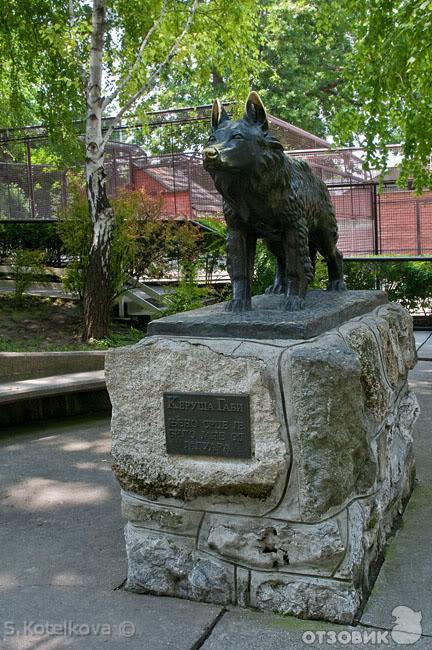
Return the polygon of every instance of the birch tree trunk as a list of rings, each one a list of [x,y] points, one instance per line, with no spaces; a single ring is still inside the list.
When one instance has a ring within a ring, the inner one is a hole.
[[[167,12],[168,0],[163,0],[159,15],[142,40],[130,69],[111,94],[104,98],[102,90],[103,58],[106,8],[107,0],[93,0],[89,81],[87,89],[86,146],[86,183],[90,217],[93,225],[93,237],[90,251],[84,298],[84,328],[83,339],[106,337],[108,331],[113,295],[111,276],[112,243],[114,227],[114,215],[106,193],[106,176],[104,166],[105,145],[109,140],[115,125],[119,123],[124,115],[135,106],[136,102],[146,93],[152,90],[160,75],[168,66],[178,51],[183,39],[190,29],[200,0],[193,0],[186,20],[182,30],[169,49],[165,57],[150,74],[145,82],[119,109],[106,132],[102,136],[102,119],[104,110],[122,93],[142,63],[143,55],[150,39],[161,23]]]
[[[90,251],[84,298],[84,327],[83,340],[104,338],[108,332],[112,302],[111,270],[112,241],[114,226],[114,215],[106,191],[106,177],[104,166],[105,143],[102,133],[103,98],[102,92],[103,53],[105,26],[106,0],[93,0],[91,45],[89,78],[87,95],[86,135],[85,139],[86,151],[86,183],[89,212],[93,227],[93,237]]]

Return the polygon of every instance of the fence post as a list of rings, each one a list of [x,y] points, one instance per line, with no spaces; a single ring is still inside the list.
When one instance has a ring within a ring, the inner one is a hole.
[[[115,147],[115,141],[112,145],[112,156],[113,172],[112,177],[113,175],[113,191],[114,197],[117,193],[117,165]]]
[[[30,207],[32,216],[32,220],[36,218],[35,202],[34,196],[33,179],[31,157],[31,149],[30,140],[28,139],[26,140],[27,158],[27,175],[29,194]]]
[[[134,183],[133,172],[133,164],[132,157],[130,151],[128,153],[128,157],[129,177],[129,185],[131,189],[135,189]]]
[[[418,199],[415,201],[416,207],[416,227],[417,249],[417,254],[420,255],[422,254],[421,235],[421,221],[420,206],[420,202]]]
[[[187,172],[188,184],[189,206],[189,214],[188,216],[189,220],[193,220],[192,203],[192,196],[191,175],[191,168],[190,159],[188,155],[187,160]]]
[[[170,124],[171,150],[172,163],[173,183],[173,188],[174,208],[175,218],[177,221],[177,196],[176,185],[175,174],[176,170],[175,165],[174,145],[173,126],[172,121]]]
[[[372,191],[372,215],[374,231],[374,254],[379,256],[380,251],[379,234],[378,223],[378,219],[377,192],[376,183],[373,183],[371,187]]]
[[[62,177],[61,186],[61,194],[62,208],[65,209],[67,205],[67,172],[62,172],[62,174],[61,179]]]

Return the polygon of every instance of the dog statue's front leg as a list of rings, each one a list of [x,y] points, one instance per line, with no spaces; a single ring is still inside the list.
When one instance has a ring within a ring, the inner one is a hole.
[[[227,238],[227,265],[229,274],[231,279],[233,298],[227,305],[227,310],[235,312],[241,312],[251,310],[251,286],[256,244],[256,237],[242,229],[228,225]]]

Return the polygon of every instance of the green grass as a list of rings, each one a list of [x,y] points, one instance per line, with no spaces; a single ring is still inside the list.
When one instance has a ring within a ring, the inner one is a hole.
[[[122,322],[113,322],[111,330],[107,338],[100,340],[92,340],[86,343],[81,341],[82,316],[80,306],[75,301],[36,297],[26,297],[22,305],[17,305],[12,295],[0,295],[0,352],[62,351],[104,350],[109,348],[130,345],[136,343],[145,336],[145,332],[129,326]]]
[[[10,338],[0,335],[0,352],[17,352],[58,351],[87,351],[104,350],[113,347],[118,347],[130,345],[137,343],[145,336],[145,332],[131,328],[130,333],[120,334],[112,333],[107,338],[98,340],[92,340],[88,342],[79,342],[63,345],[59,343],[51,342],[47,342],[41,337],[35,337],[28,341],[22,342],[18,342]]]

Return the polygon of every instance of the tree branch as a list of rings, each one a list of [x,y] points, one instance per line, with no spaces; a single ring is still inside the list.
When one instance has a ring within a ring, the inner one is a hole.
[[[88,79],[85,67],[84,67],[80,61],[80,56],[78,43],[77,39],[74,38],[73,31],[76,22],[76,18],[74,8],[74,0],[69,0],[69,32],[71,39],[75,40],[75,53],[77,58],[77,62],[80,76],[84,86],[84,89],[87,84]]]
[[[318,87],[318,91],[326,94],[333,95],[337,94],[337,87],[343,83],[344,83],[344,79],[340,78],[334,80],[322,85]]]
[[[157,67],[147,80],[141,87],[124,105],[113,119],[104,137],[105,144],[108,142],[116,125],[120,122],[124,114],[131,109],[141,96],[147,93],[153,88],[154,84],[161,74],[166,68],[177,53],[183,39],[190,29],[200,0],[194,0],[190,10],[188,18],[182,31],[173,44],[165,58]]]
[[[116,89],[104,100],[103,109],[105,109],[116,97],[120,95],[130,81],[142,60],[145,49],[151,37],[159,26],[166,14],[168,4],[168,0],[163,0],[163,2],[160,14],[143,39],[141,43],[132,66],[124,79],[120,81]]]

